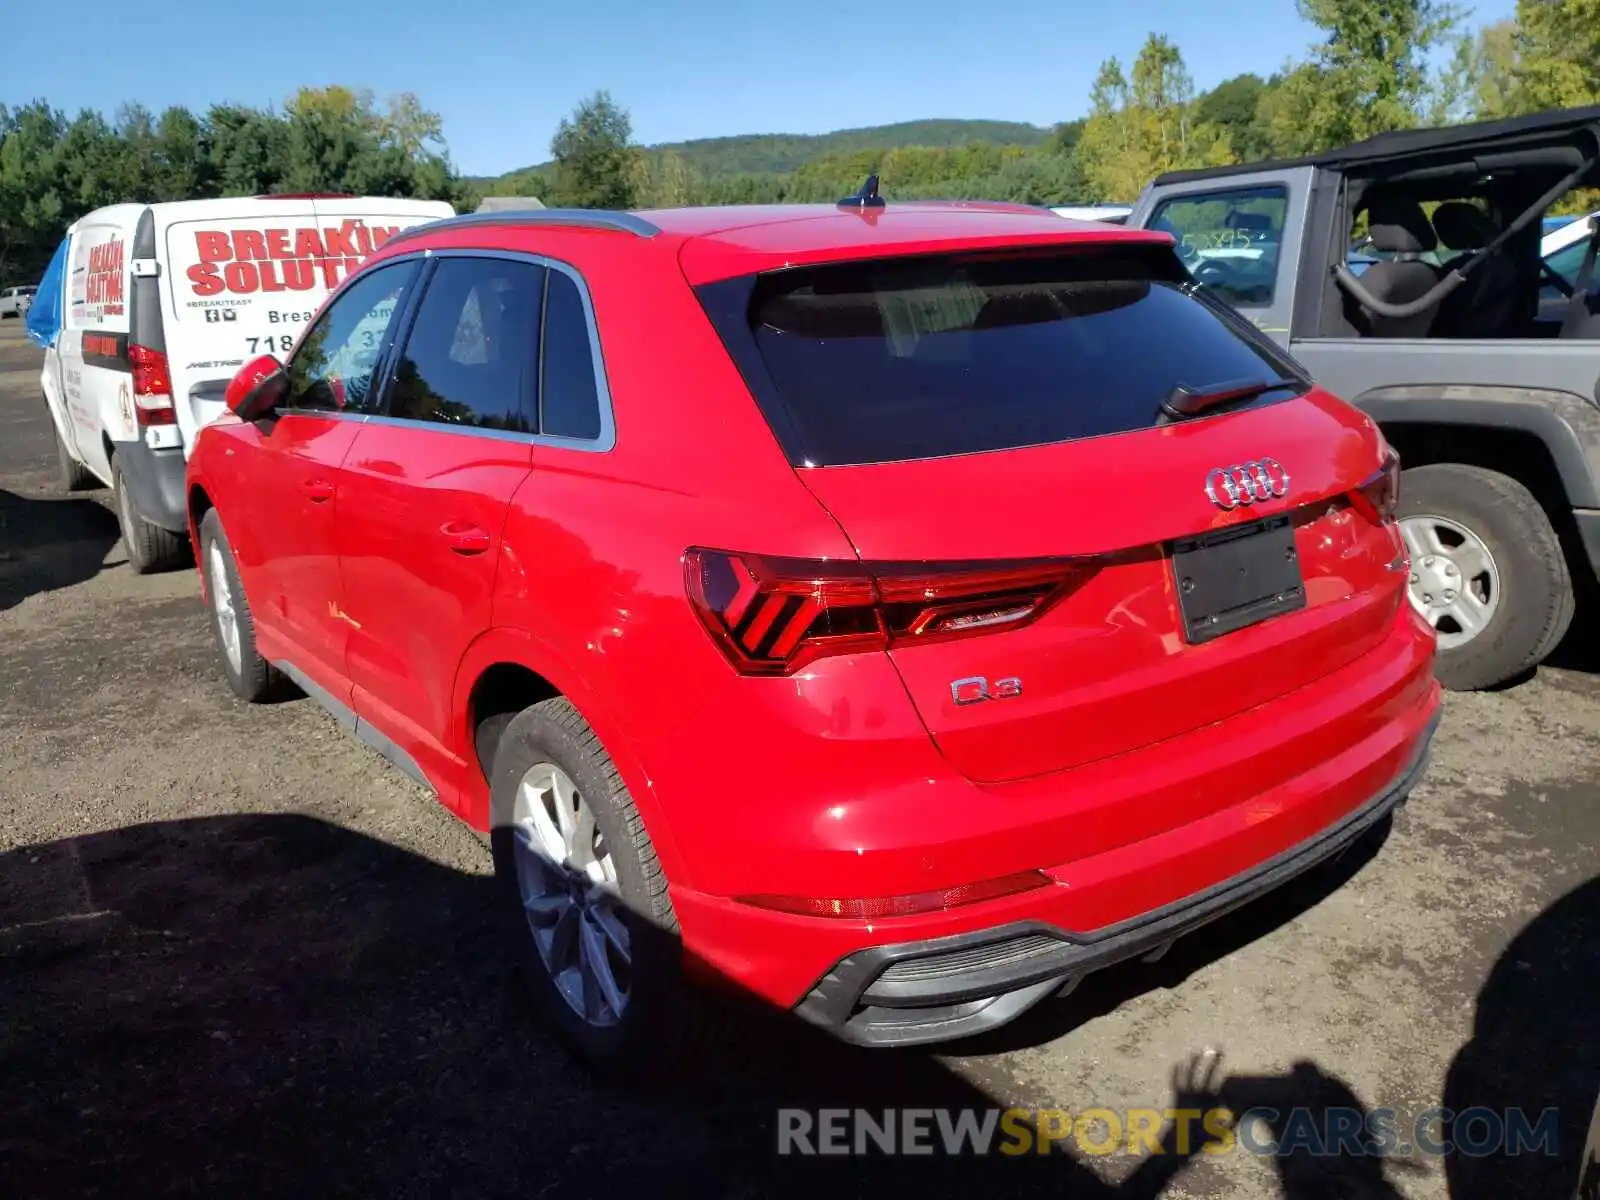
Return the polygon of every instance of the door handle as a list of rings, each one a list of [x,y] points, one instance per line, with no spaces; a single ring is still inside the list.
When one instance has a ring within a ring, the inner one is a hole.
[[[466,555],[474,555],[482,553],[489,548],[491,539],[489,534],[480,528],[465,522],[447,522],[440,531],[450,549],[457,554]]]
[[[333,497],[335,489],[333,484],[324,480],[314,479],[307,479],[302,481],[302,489],[308,499],[314,503],[323,503]]]

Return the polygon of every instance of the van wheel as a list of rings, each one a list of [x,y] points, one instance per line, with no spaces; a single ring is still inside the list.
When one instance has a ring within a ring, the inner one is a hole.
[[[1525,486],[1509,476],[1483,468],[1454,464],[1433,464],[1402,472],[1398,517],[1411,559],[1410,602],[1436,630],[1439,648],[1434,674],[1446,688],[1457,691],[1478,690],[1501,684],[1536,666],[1553,649],[1569,627],[1574,611],[1573,587],[1559,540],[1543,508]]]
[[[136,574],[148,574],[171,569],[183,565],[189,545],[183,535],[152,524],[139,514],[129,493],[117,458],[113,457],[111,463],[112,481],[123,545],[129,562]]]
[[[237,564],[215,508],[206,513],[200,524],[201,561],[212,628],[229,685],[236,695],[252,704],[274,696],[282,686],[282,673],[261,657],[255,644],[253,616],[238,575]]]
[[[511,719],[499,741],[489,777],[495,823],[491,835],[497,898],[508,949],[541,1014],[585,1060],[608,1075],[633,1079],[657,1076],[683,1049],[689,1005],[676,920],[651,840],[613,762],[590,727],[566,698],[557,697],[532,706]]]
[[[52,418],[58,462],[58,478],[62,490],[68,493],[83,491],[98,486],[98,482],[93,475],[84,465],[73,459],[59,430],[55,428]]]

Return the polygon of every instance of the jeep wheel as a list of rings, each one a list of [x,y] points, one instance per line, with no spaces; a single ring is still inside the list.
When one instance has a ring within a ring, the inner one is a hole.
[[[543,1015],[587,1061],[608,1073],[623,1076],[651,1076],[672,1060],[682,1041],[687,996],[676,921],[653,846],[623,782],[594,732],[566,699],[556,698],[531,706],[511,720],[500,739],[489,776],[496,822],[491,834],[497,891],[508,947]]]
[[[1411,558],[1410,601],[1436,631],[1439,649],[1435,673],[1445,687],[1456,691],[1477,690],[1504,683],[1538,664],[1560,640],[1570,623],[1574,606],[1572,585],[1559,540],[1543,508],[1525,486],[1511,477],[1481,467],[1437,463],[1403,471],[1400,491],[1399,524]]]
[[[125,553],[135,573],[146,574],[167,570],[183,565],[188,553],[187,539],[181,534],[153,524],[140,515],[126,486],[125,478],[117,458],[113,457],[111,464],[113,489]]]

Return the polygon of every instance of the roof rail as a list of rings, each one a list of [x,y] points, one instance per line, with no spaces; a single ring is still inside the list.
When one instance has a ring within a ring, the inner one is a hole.
[[[476,212],[448,218],[441,218],[408,228],[390,238],[384,245],[391,245],[417,235],[450,229],[486,226],[512,226],[523,225],[576,227],[622,232],[648,239],[662,232],[657,226],[630,212],[568,208],[543,208],[535,209]]]

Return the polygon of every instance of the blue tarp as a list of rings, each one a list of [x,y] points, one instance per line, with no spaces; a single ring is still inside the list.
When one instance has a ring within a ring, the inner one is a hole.
[[[38,345],[45,348],[53,346],[63,323],[64,279],[68,240],[63,238],[39,282],[37,291],[28,310],[26,321],[28,335]]]

